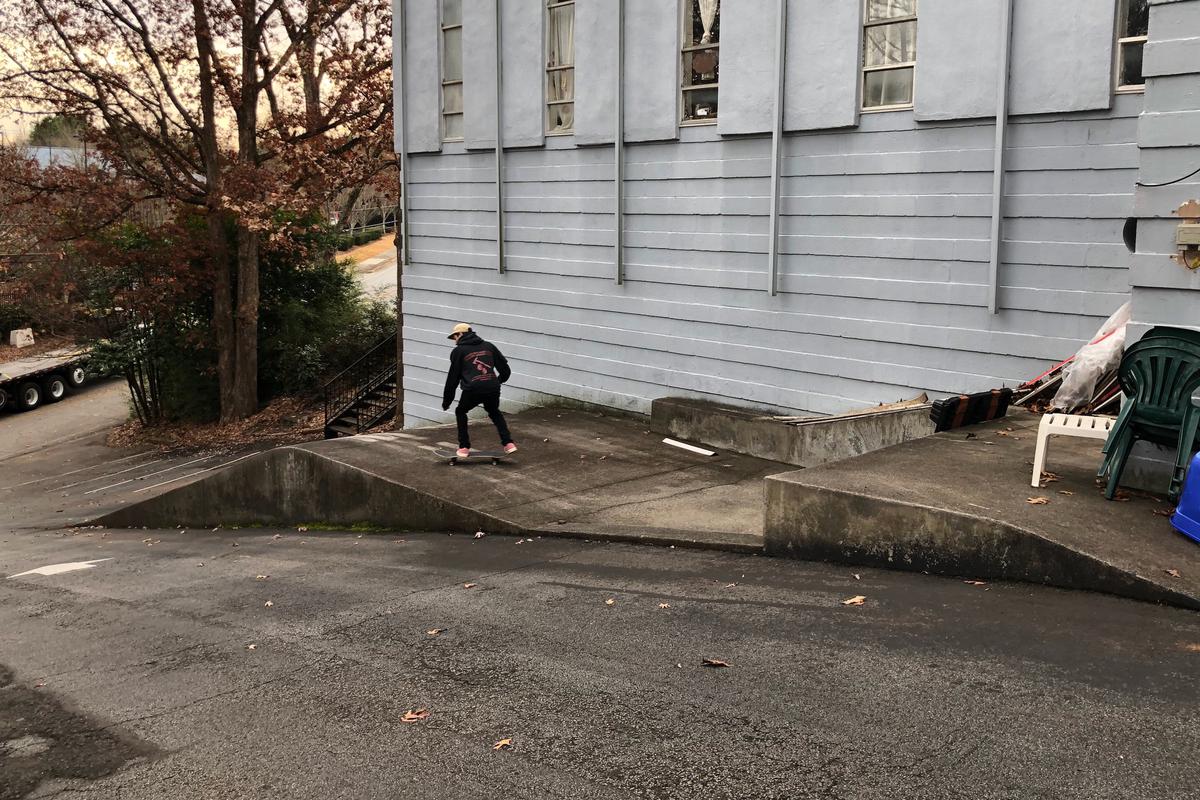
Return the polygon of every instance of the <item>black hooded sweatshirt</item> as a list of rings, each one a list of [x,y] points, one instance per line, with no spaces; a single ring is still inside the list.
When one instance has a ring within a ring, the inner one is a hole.
[[[459,385],[466,391],[482,393],[499,392],[501,384],[509,379],[511,372],[507,361],[496,346],[485,341],[472,330],[459,337],[451,355],[451,364],[445,385],[443,401],[445,406],[453,402],[456,389]]]

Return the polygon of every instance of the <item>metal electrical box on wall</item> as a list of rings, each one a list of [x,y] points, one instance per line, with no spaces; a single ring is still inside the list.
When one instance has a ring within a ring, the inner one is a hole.
[[[1175,213],[1182,219],[1176,230],[1176,260],[1190,270],[1200,269],[1200,202],[1192,200],[1180,206]]]

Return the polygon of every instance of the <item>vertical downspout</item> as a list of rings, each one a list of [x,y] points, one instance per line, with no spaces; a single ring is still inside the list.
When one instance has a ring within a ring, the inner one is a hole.
[[[771,208],[770,210],[768,252],[769,295],[774,296],[778,294],[778,236],[780,212],[781,158],[783,131],[786,52],[787,0],[777,0],[778,8],[778,32],[776,46],[774,104],[774,116],[771,146],[771,155],[772,169],[770,181]]]
[[[623,285],[625,277],[623,254],[624,239],[623,232],[624,197],[623,174],[624,170],[623,157],[624,118],[623,91],[624,61],[624,0],[617,0],[617,19],[615,107],[614,156],[614,190],[615,206],[614,221],[615,281],[617,285]]]
[[[992,210],[990,232],[990,253],[988,287],[988,310],[992,315],[998,312],[998,295],[1003,221],[1002,210],[1004,187],[1005,157],[1005,144],[1008,121],[1009,67],[1011,51],[1011,36],[1013,9],[1013,0],[1005,0],[1002,14],[1000,36],[1001,45],[999,57],[998,83],[996,103]]]
[[[392,32],[397,41],[397,55],[400,85],[394,112],[398,115],[399,149],[397,160],[399,171],[399,207],[400,219],[397,228],[396,321],[396,410],[394,427],[402,430],[404,426],[404,352],[403,275],[405,266],[409,260],[409,220],[408,203],[406,121],[406,93],[404,88],[406,51],[405,0],[395,0],[396,29]]]
[[[502,61],[503,54],[502,39],[502,0],[495,0],[496,54],[495,76],[496,82],[496,136],[495,171],[497,214],[497,229],[496,233],[497,263],[499,273],[505,273],[504,236],[503,168],[504,154],[502,142],[503,118],[503,94]]]

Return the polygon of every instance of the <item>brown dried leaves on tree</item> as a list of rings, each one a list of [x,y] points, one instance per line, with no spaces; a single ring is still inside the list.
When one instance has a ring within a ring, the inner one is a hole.
[[[10,221],[23,202],[34,235],[18,233],[21,245],[30,251],[77,244],[113,218],[154,217],[150,222],[175,221],[187,207],[200,214],[207,285],[212,297],[212,339],[217,350],[222,420],[245,417],[257,409],[257,332],[260,250],[287,245],[289,226],[374,185],[392,185],[390,3],[384,0],[130,0],[109,4],[55,0],[9,1],[0,17],[0,102],[21,112],[58,114],[85,121],[81,135],[92,156],[87,166],[34,170],[23,152],[13,150],[0,159],[0,200]],[[78,229],[67,236],[52,229],[70,222]]]

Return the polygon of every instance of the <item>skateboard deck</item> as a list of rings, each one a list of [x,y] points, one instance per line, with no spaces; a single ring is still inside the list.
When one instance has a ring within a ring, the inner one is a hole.
[[[434,449],[434,454],[440,458],[447,459],[450,465],[456,465],[461,461],[484,460],[490,460],[493,464],[497,464],[502,460],[510,459],[512,456],[503,452],[502,450],[472,450],[470,456],[464,458],[457,456],[456,451],[449,449]]]

